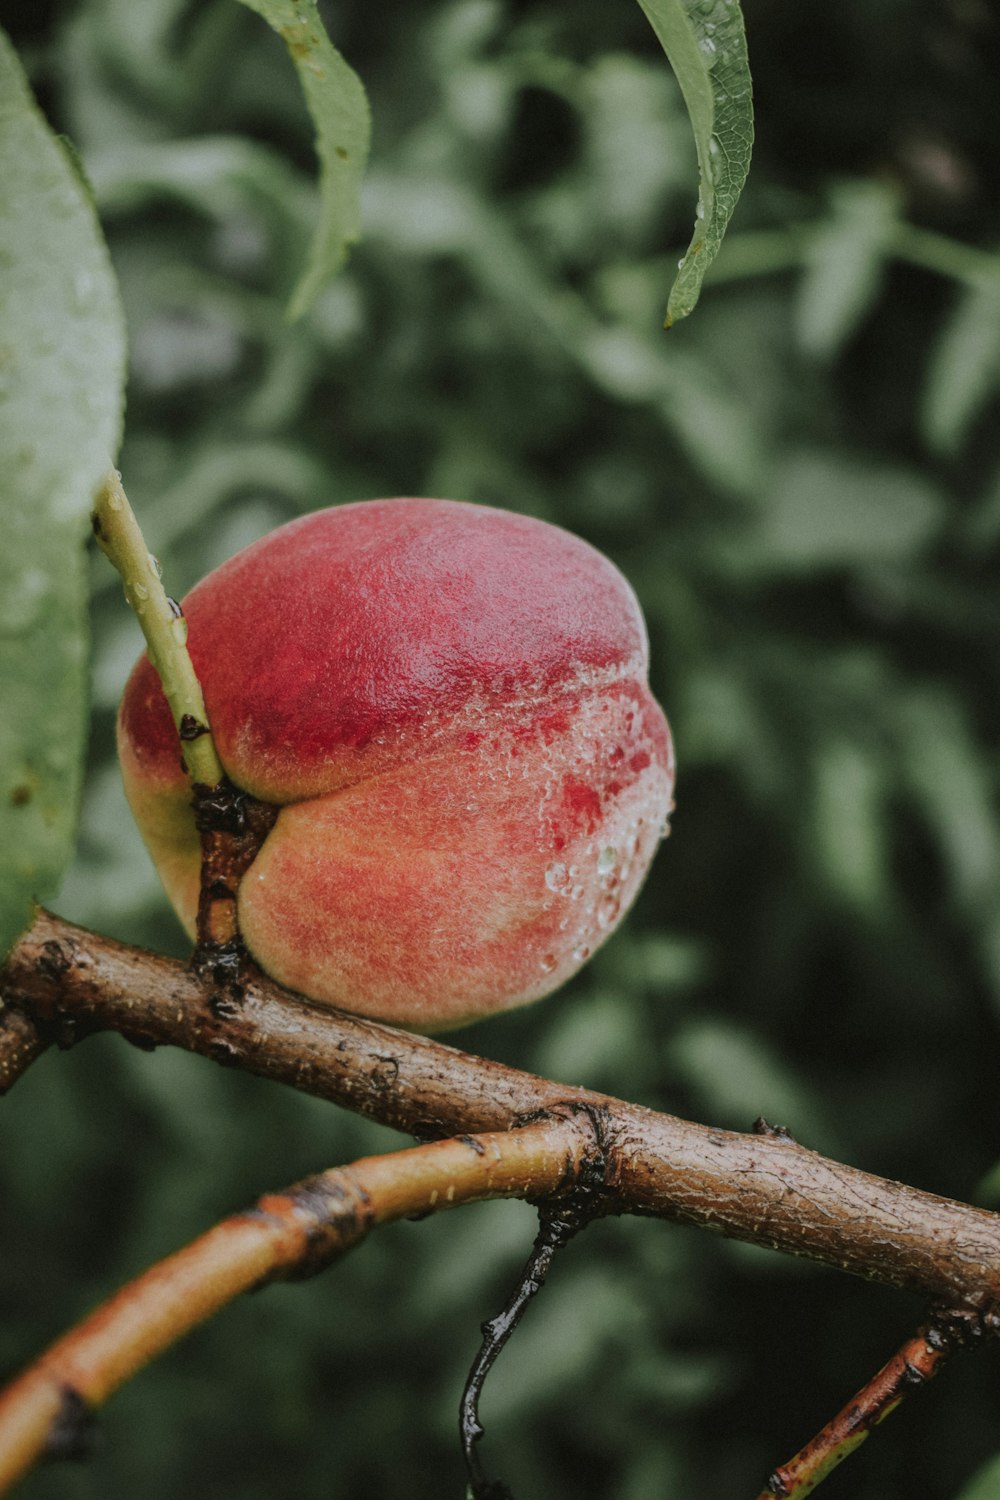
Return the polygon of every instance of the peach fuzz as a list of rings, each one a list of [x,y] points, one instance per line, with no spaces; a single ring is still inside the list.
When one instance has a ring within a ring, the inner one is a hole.
[[[615,567],[588,544],[555,526],[514,513],[452,501],[404,498],[347,504],[295,520],[245,549],[202,581],[183,602],[191,652],[223,765],[234,784],[282,809],[239,890],[238,921],[249,951],[270,976],[316,1001],[425,1031],[445,1027],[539,998],[569,978],[613,929],[639,889],[670,810],[674,770],[668,724],[647,687],[647,635],[635,595]],[[176,734],[156,674],[143,656],[128,681],[119,716],[119,749],[127,797],[167,891],[189,934],[195,934],[200,850]]]

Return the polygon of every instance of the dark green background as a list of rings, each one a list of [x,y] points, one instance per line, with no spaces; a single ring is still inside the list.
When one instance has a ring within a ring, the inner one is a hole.
[[[658,322],[698,192],[679,94],[639,9],[623,0],[392,0],[327,6],[329,30],[370,88],[375,124],[364,243],[309,320],[290,328],[281,315],[310,223],[311,132],[279,40],[232,0],[87,0],[8,16],[50,119],[78,143],[94,183],[130,317],[132,373],[122,471],[173,594],[244,543],[301,511],[368,496],[430,493],[505,505],[560,521],[611,554],[639,589],[650,625],[654,685],[674,726],[680,767],[675,828],[624,931],[555,999],[459,1036],[469,1048],[719,1125],[745,1128],[761,1112],[821,1151],[935,1191],[995,1206],[1000,1198],[1000,825],[997,818],[1000,298],[970,291],[962,247],[1000,243],[997,12],[978,0],[746,0],[759,136],[749,187],[700,308],[667,337]],[[750,1500],[769,1470],[821,1425],[912,1329],[922,1310],[912,1299],[689,1230],[627,1220],[599,1225],[570,1248],[486,1390],[484,1459],[523,1499]],[[323,1279],[245,1299],[134,1382],[107,1409],[94,1462],[37,1473],[22,1487],[26,1500],[461,1496],[454,1413],[480,1321],[498,1307],[531,1239],[532,1213],[514,1203],[386,1230]],[[147,1056],[107,1038],[41,1062],[2,1105],[0,1365],[12,1369],[124,1279],[262,1191],[398,1139],[311,1101],[169,1051]],[[112,753],[114,707],[139,639],[106,563],[94,560],[94,730],[80,853],[56,908],[115,936],[184,951],[122,800]],[[830,1498],[953,1500],[1000,1444],[997,1353],[960,1361],[827,1484]],[[895,215],[944,239],[913,241],[892,230]]]

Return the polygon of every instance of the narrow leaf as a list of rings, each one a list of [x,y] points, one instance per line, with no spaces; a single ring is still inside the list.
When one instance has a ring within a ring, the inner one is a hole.
[[[922,425],[925,438],[936,451],[948,455],[956,451],[974,418],[1000,385],[1000,277],[965,290],[958,306],[937,343],[931,361],[923,402]]]
[[[833,358],[850,338],[878,296],[898,220],[898,199],[894,190],[879,182],[842,182],[831,191],[830,214],[809,238],[804,276],[796,309],[796,327],[799,344],[807,354],[826,359]]]
[[[34,104],[10,41],[0,32],[0,253],[0,464],[4,545],[0,551],[0,933],[1,958],[29,920],[32,899],[52,891],[72,852],[86,726],[87,646],[83,543],[94,491],[113,459],[120,437],[126,343],[114,276],[86,187],[77,168]]]
[[[639,0],[677,77],[695,136],[700,179],[700,188],[694,232],[669,295],[665,324],[666,328],[693,311],[707,271],[720,246],[747,176],[753,140],[752,90],[742,15],[738,0]]]
[[[360,189],[370,143],[370,110],[361,81],[328,39],[315,0],[241,0],[283,37],[296,68],[316,134],[316,146],[320,164],[320,214],[305,268],[291,296],[288,313],[293,320],[307,311],[325,284],[343,265],[350,246],[360,237]]]
[[[958,1496],[958,1500],[1000,1500],[1000,1453],[986,1462],[974,1475]]]

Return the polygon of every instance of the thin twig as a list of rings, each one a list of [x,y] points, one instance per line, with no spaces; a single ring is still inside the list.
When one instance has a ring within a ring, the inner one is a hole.
[[[44,1454],[72,1446],[98,1406],[149,1361],[240,1294],[278,1278],[313,1275],[365,1238],[371,1227],[407,1217],[439,1212],[473,1201],[556,1191],[575,1175],[594,1143],[588,1120],[582,1115],[542,1120],[518,1130],[444,1141],[357,1161],[350,1166],[324,1172],[285,1191],[263,1197],[253,1209],[227,1219],[181,1251],[153,1266],[56,1342],[0,1396],[0,1490],[2,1494]]]
[[[906,1396],[932,1379],[951,1355],[967,1345],[984,1331],[981,1321],[967,1310],[943,1312],[916,1332],[828,1424],[789,1461],[774,1471],[756,1500],[800,1500],[811,1492],[868,1437],[872,1430],[896,1410]]]
[[[539,1206],[539,1228],[533,1247],[514,1289],[501,1312],[481,1325],[482,1341],[463,1390],[459,1413],[459,1432],[468,1476],[470,1500],[512,1500],[508,1488],[500,1481],[486,1479],[476,1448],[484,1433],[478,1412],[484,1383],[496,1359],[516,1329],[531,1300],[543,1289],[556,1254],[604,1208],[603,1188],[607,1165],[603,1137],[604,1118],[594,1115],[595,1150],[587,1155],[580,1178],[569,1189]]]
[[[92,1030],[114,1030],[142,1046],[173,1044],[330,1100],[423,1139],[506,1129],[538,1111],[564,1106],[604,1109],[608,1120],[608,1183],[624,1211],[658,1216],[817,1261],[868,1279],[906,1288],[945,1306],[1000,1307],[1000,1215],[876,1177],[822,1157],[780,1134],[745,1134],[706,1127],[598,1094],[553,1082],[369,1020],[312,1005],[261,978],[249,983],[239,1008],[216,1004],[214,990],[184,965],[95,935],[41,911],[0,972],[0,986],[14,1004],[39,1020],[73,1024],[81,1036]]]

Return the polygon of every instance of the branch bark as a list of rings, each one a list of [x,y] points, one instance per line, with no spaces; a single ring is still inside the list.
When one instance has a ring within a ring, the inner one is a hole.
[[[424,1139],[507,1130],[540,1112],[573,1105],[605,1110],[609,1131],[607,1185],[615,1211],[654,1215],[820,1262],[869,1279],[907,1289],[944,1306],[977,1309],[989,1331],[997,1331],[1000,1299],[1000,1216],[829,1161],[779,1133],[742,1134],[715,1129],[514,1070],[435,1041],[339,1012],[315,1007],[263,980],[250,979],[239,1003],[179,963],[93,935],[42,911],[0,973],[7,1003],[45,1027],[58,1022],[61,1035],[112,1029],[141,1046],[176,1045],[330,1100]]]
[[[38,1057],[47,1049],[48,1041],[38,1024],[28,1014],[7,1006],[0,998],[0,1096],[6,1093]]]

